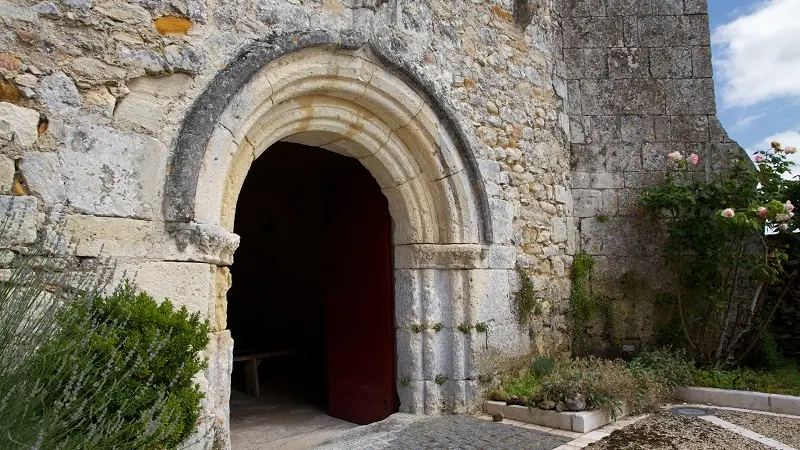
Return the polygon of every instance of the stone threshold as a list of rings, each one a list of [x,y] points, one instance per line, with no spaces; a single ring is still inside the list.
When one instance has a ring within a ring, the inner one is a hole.
[[[572,412],[560,412],[516,405],[508,405],[504,402],[494,401],[487,401],[484,405],[484,409],[487,414],[492,415],[499,413],[505,418],[517,421],[579,433],[588,433],[615,421],[609,411],[599,410]],[[622,413],[618,415],[616,419],[626,416],[629,412],[628,407],[623,407]]]
[[[676,399],[689,403],[738,408],[749,410],[762,411],[781,414],[787,414],[796,416],[800,415],[800,397],[794,396],[756,392],[699,387],[682,387],[675,390]]]

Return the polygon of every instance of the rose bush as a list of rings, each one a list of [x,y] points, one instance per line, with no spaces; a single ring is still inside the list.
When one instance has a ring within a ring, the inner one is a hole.
[[[683,332],[683,344],[700,363],[737,363],[750,352],[763,335],[777,308],[797,282],[796,256],[798,223],[793,213],[798,181],[786,178],[792,164],[785,155],[795,153],[795,148],[784,148],[776,141],[769,150],[755,152],[753,162],[742,157],[731,172],[708,175],[704,182],[695,181],[690,166],[698,164],[699,158],[695,154],[685,157],[678,152],[668,153],[669,170],[664,183],[646,190],[640,201],[666,229],[665,258],[675,270],[679,281],[674,297],[676,314]]]

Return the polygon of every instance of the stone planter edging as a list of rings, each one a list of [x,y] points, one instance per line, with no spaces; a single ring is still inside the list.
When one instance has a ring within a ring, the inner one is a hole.
[[[508,405],[504,402],[494,401],[487,401],[484,406],[485,411],[491,415],[498,413],[502,414],[505,418],[527,423],[581,433],[587,433],[608,424],[613,421],[610,412],[603,410],[599,410],[572,412],[560,412],[549,410],[545,410],[516,405]],[[624,407],[622,413],[616,418],[618,419],[628,414],[628,409]]]
[[[739,408],[783,414],[800,415],[800,397],[785,395],[746,391],[742,391],[700,387],[682,387],[676,389],[675,394],[676,398],[687,403],[706,404],[718,406]]]

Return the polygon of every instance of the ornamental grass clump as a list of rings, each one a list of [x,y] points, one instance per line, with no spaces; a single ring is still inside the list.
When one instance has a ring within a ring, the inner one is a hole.
[[[178,449],[194,431],[200,412],[202,394],[191,378],[207,364],[198,354],[208,344],[208,326],[195,314],[189,314],[184,307],[177,311],[168,301],[159,304],[152,298],[125,282],[110,296],[102,296],[109,268],[101,264],[90,272],[57,272],[66,258],[50,256],[37,259],[35,267],[25,258],[7,280],[0,283],[0,449]]]

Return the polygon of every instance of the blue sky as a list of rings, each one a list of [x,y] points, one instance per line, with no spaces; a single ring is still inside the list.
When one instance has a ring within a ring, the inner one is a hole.
[[[718,116],[731,137],[748,150],[763,148],[772,140],[779,140],[782,144],[800,147],[800,0],[708,0],[710,22],[712,34],[712,48]],[[800,154],[796,154],[796,163],[800,164]],[[795,172],[800,173],[800,165]]]

